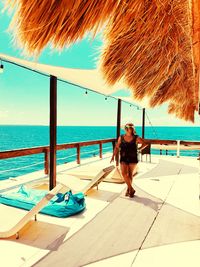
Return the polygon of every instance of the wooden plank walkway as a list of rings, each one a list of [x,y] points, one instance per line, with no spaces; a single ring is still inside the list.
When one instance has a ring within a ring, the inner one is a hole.
[[[137,178],[146,178],[158,176],[163,176],[174,175],[190,173],[194,173],[198,172],[198,168],[196,167],[192,167],[185,164],[169,161],[165,159],[160,159],[159,162],[154,168],[140,176]]]
[[[93,190],[86,199],[87,203],[87,210],[82,214],[62,220],[57,218],[46,217],[42,215],[39,216],[42,224],[35,224],[26,229],[19,240],[12,239],[1,241],[2,256],[5,260],[5,265],[14,266],[63,266],[76,267],[88,265],[88,267],[114,267],[118,266],[133,267],[188,266],[189,258],[194,259],[192,266],[199,267],[200,224],[199,193],[198,163],[196,159],[184,158],[178,159],[163,156],[150,164],[144,162],[139,164],[139,171],[133,182],[137,190],[136,195],[133,199],[126,198],[121,192],[126,185],[106,183],[100,183],[99,191]],[[43,226],[47,223],[53,224],[52,226],[43,233]],[[96,172],[96,164],[91,163],[91,173]],[[100,165],[104,165],[110,159],[100,160]],[[66,166],[61,166],[61,173],[66,173]],[[9,260],[5,256],[7,252],[10,256]],[[179,256],[178,264],[174,264]]]
[[[140,253],[149,248],[158,247],[169,244],[175,244],[180,242],[196,240],[200,239],[200,217],[185,210],[179,208],[168,203],[168,198],[173,190],[177,191],[177,186],[175,182],[180,183],[180,173],[187,173],[184,174],[197,172],[197,168],[191,167],[183,164],[179,164],[171,162],[161,161],[156,168],[150,170],[151,174],[147,173],[142,177],[138,177],[138,182],[143,180],[142,178],[147,178],[151,177],[150,180],[156,179],[158,175],[162,175],[163,166],[168,167],[167,173],[169,178],[167,188],[162,189],[162,199],[153,196],[137,187],[136,196],[132,199],[124,197],[124,191],[119,197],[115,199],[91,221],[70,238],[60,245],[59,249],[51,252],[34,265],[39,267],[55,265],[58,266],[68,266],[73,267],[84,266],[88,264],[97,263],[101,264],[101,261],[110,258],[135,252],[132,256],[132,263],[126,266],[135,266],[135,261]],[[165,175],[164,180],[168,179]],[[163,176],[159,176],[159,180]],[[161,184],[161,188],[165,184]]]
[[[137,189],[137,195],[134,199],[126,198],[122,196],[116,199],[90,222],[76,234],[60,246],[58,251],[53,251],[35,265],[33,266],[48,266],[52,265],[61,266],[67,266],[74,267],[81,266],[120,254],[139,249],[145,238],[163,202],[151,196],[139,189]]]
[[[165,203],[161,209],[143,245],[142,246],[142,250],[151,247],[160,246],[187,241],[196,240],[200,239],[200,217],[194,215],[177,208]]]

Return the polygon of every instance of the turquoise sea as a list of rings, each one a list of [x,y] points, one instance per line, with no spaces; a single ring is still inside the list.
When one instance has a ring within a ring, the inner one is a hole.
[[[49,145],[49,126],[14,126],[0,125],[0,151],[10,150]],[[115,138],[116,134],[116,127],[112,126],[108,127],[96,126],[58,126],[57,143],[61,144],[82,141],[102,139]],[[44,154],[35,155],[22,157],[4,160],[0,160],[0,180],[7,179],[38,170],[43,169]],[[200,127],[154,127],[148,126],[145,131],[145,137],[154,139],[187,140],[200,141]],[[60,164],[76,160],[76,149],[69,149],[67,150],[59,151],[57,154],[58,159],[56,163]],[[85,147],[81,149],[81,158],[84,158],[98,155],[98,146],[92,146],[90,147]],[[182,151],[180,155],[194,156],[198,155],[199,151]],[[106,144],[102,147],[104,152],[112,151],[112,148],[111,144]],[[137,134],[141,136],[141,127],[136,127]],[[170,154],[175,156],[175,152],[171,150]],[[160,152],[155,150],[151,153],[158,153]]]

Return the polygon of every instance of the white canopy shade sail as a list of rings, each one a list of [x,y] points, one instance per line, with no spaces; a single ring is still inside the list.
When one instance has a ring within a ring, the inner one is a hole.
[[[59,79],[61,79],[71,83],[78,86],[89,89],[102,94],[109,95],[119,90],[124,88],[123,84],[119,83],[112,87],[107,85],[100,72],[96,69],[80,69],[66,68],[57,66],[53,66],[30,61],[18,58],[3,54],[0,54],[0,60],[5,61],[13,63],[47,75],[51,75],[55,76]]]

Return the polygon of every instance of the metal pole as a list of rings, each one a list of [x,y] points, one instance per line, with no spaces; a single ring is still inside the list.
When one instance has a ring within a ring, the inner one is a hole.
[[[116,135],[117,141],[120,135],[121,121],[121,99],[118,99],[117,115],[117,130]],[[116,156],[116,166],[120,165],[119,164],[119,152]]]
[[[56,148],[57,128],[57,77],[51,75],[50,78],[50,177],[49,186],[50,190],[54,188],[56,185]]]
[[[180,140],[177,140],[177,158],[181,157],[180,156]]]
[[[200,154],[199,152],[199,157],[196,159],[199,160],[199,169],[198,173],[199,179],[199,201],[200,199]]]
[[[141,109],[143,110],[142,117],[142,138],[145,138],[145,108]]]

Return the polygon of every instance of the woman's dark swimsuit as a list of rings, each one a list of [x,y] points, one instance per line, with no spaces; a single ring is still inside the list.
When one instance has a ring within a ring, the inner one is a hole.
[[[129,142],[125,141],[123,134],[121,137],[120,152],[120,163],[130,164],[133,163],[138,163],[137,152],[137,146],[136,141],[138,136],[136,135],[134,135],[132,140]]]

